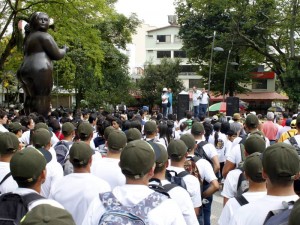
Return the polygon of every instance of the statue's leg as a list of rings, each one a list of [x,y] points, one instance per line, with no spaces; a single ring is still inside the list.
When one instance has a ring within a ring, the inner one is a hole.
[[[32,110],[37,113],[43,115],[46,119],[50,111],[50,107],[51,97],[49,96],[36,96],[35,95],[34,100],[32,103]]]

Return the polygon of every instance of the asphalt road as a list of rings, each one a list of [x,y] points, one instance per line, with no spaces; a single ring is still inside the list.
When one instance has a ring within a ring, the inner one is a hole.
[[[212,208],[211,221],[211,225],[217,225],[217,222],[221,213],[223,206],[223,198],[220,194],[220,191],[219,191],[215,193],[213,199]]]

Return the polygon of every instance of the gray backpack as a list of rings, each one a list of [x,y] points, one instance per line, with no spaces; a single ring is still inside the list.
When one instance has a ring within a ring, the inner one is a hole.
[[[123,224],[130,225],[147,225],[149,224],[147,216],[149,212],[156,207],[165,200],[169,198],[164,195],[157,192],[154,192],[146,198],[136,205],[132,207],[123,206],[115,197],[112,192],[107,192],[100,195],[100,199],[106,211],[102,216],[99,221],[98,225],[125,225]]]
[[[283,209],[273,210],[268,213],[263,225],[288,225],[288,223],[289,217],[295,202],[294,201],[286,202],[284,201],[283,203],[282,201]]]

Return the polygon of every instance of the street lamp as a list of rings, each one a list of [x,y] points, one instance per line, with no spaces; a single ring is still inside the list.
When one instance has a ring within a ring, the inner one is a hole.
[[[226,65],[224,78],[223,91],[223,102],[225,102],[225,90],[227,75],[229,61],[231,52],[231,48],[228,53],[228,55]],[[232,62],[229,64],[234,65],[240,65],[236,62]]]

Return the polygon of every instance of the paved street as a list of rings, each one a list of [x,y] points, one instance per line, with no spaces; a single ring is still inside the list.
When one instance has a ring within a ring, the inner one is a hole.
[[[215,193],[213,199],[212,210],[211,221],[211,225],[217,225],[217,222],[222,210],[223,202],[223,197],[221,197],[220,192],[221,191],[219,191]]]

